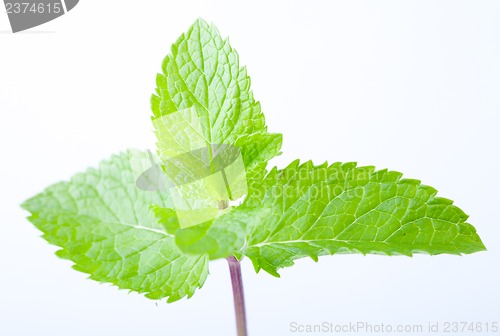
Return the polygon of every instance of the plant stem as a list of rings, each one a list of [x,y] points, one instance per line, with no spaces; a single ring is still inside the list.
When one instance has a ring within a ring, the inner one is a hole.
[[[246,316],[245,309],[244,296],[242,279],[241,272],[240,262],[233,256],[227,258],[229,267],[232,285],[235,311],[236,322],[237,328],[237,336],[247,336]]]

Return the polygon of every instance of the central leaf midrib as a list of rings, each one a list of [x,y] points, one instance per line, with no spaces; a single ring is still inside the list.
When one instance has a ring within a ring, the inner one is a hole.
[[[166,232],[162,230],[144,226],[137,224],[132,224],[120,221],[104,220],[94,216],[86,214],[76,213],[66,210],[60,210],[56,215],[64,214],[68,215],[72,217],[84,217],[89,218],[93,220],[98,223],[117,225],[134,228],[134,229],[147,231],[163,235],[167,237],[174,237]],[[42,217],[42,215],[39,216]]]

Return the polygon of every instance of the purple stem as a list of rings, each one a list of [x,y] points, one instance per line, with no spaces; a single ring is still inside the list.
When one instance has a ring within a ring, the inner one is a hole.
[[[232,285],[234,302],[236,322],[237,328],[237,336],[247,336],[246,318],[244,298],[243,285],[242,280],[240,262],[234,257],[232,256],[227,258],[228,263],[229,267]]]

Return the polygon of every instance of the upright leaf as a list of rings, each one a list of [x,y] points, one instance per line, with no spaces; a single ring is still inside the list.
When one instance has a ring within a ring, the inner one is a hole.
[[[171,54],[166,57],[163,63],[163,73],[157,76],[157,89],[151,100],[157,136],[160,154],[169,152],[173,143],[190,141],[194,136],[186,137],[186,130],[193,135],[197,127],[185,128],[177,132],[176,117],[171,120],[163,117],[175,112],[185,114],[193,108],[198,115],[202,134],[193,138],[205,140],[207,147],[211,144],[224,144],[237,146],[241,149],[246,167],[251,170],[257,166],[262,169],[266,161],[279,154],[281,143],[281,134],[268,134],[264,116],[250,89],[250,80],[245,67],[240,67],[238,54],[230,45],[228,39],[222,39],[216,27],[198,19],[177,41],[172,47]],[[199,123],[188,116],[189,123]],[[183,146],[189,148],[189,144]]]

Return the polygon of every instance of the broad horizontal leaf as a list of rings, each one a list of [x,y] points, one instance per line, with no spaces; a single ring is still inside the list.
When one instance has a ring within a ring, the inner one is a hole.
[[[121,288],[143,293],[149,298],[156,299],[167,297],[169,302],[193,295],[195,289],[202,286],[208,274],[208,257],[204,255],[186,255],[176,246],[174,236],[168,233],[168,227],[159,223],[154,215],[151,205],[156,204],[167,208],[172,206],[161,193],[141,190],[136,187],[127,154],[120,154],[100,164],[99,169],[91,169],[76,175],[68,182],[62,182],[51,186],[41,193],[26,201],[22,206],[31,213],[29,220],[43,232],[43,236],[48,242],[62,248],[57,252],[58,256],[73,261],[75,269],[90,274],[90,278],[101,282],[112,283]],[[164,216],[165,222],[169,219]]]
[[[234,209],[227,215],[222,216],[212,223],[205,223],[203,238],[200,232],[196,238],[185,235],[183,240],[176,240],[181,248],[193,252],[195,245],[198,253],[209,253],[210,245],[200,242],[211,241],[221,250],[248,256],[252,261],[257,271],[263,269],[276,277],[279,268],[293,265],[295,258],[310,257],[317,261],[318,256],[342,253],[369,253],[410,256],[414,253],[438,254],[442,253],[457,254],[478,252],[485,249],[473,226],[467,223],[467,215],[448,199],[436,197],[436,190],[415,180],[401,178],[402,174],[385,170],[377,171],[372,167],[356,167],[355,163],[338,164],[314,166],[310,161],[301,165],[296,161],[283,170],[274,169],[262,179],[252,181],[249,194],[243,205]],[[236,244],[237,239],[231,233],[234,217],[239,218],[239,225],[249,233],[243,244]],[[259,208],[265,215],[257,215]],[[230,248],[219,246],[225,244]]]
[[[410,255],[414,253],[443,254],[465,254],[486,250],[472,225],[466,222],[468,216],[448,199],[436,197],[437,192],[434,188],[421,184],[419,180],[403,179],[401,173],[385,170],[375,171],[374,167],[356,167],[355,163],[338,164],[314,166],[310,161],[301,165],[296,161],[283,170],[273,169],[262,182],[253,182],[252,193],[244,204],[251,209],[255,207],[271,208],[273,213],[258,225],[254,225],[244,253],[252,260],[256,270],[263,269],[278,277],[277,269],[293,265],[293,259],[308,256],[315,260],[321,255],[341,253],[371,253],[391,255]]]

